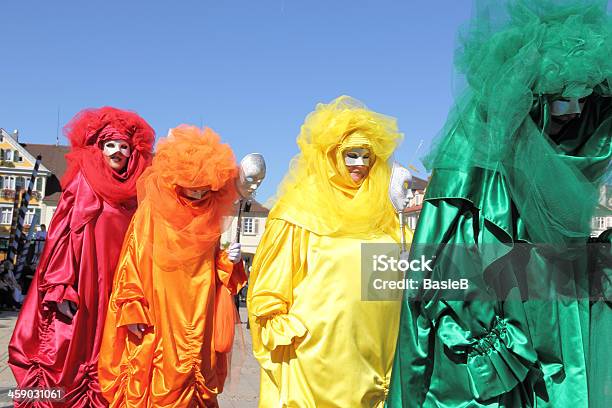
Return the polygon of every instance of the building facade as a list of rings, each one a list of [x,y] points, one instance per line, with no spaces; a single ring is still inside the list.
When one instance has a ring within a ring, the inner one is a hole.
[[[608,184],[604,184],[600,190],[599,202],[592,219],[592,231],[591,236],[596,237],[606,230],[612,228],[612,185]]]
[[[409,204],[403,213],[404,220],[407,225],[413,232],[416,228],[419,216],[421,211],[426,190],[428,182],[429,181],[413,176],[412,188],[413,192],[413,198],[410,200]]]
[[[253,201],[249,211],[243,211],[241,217],[241,223],[240,240],[242,248],[242,252],[247,272],[252,264],[254,255],[261,238],[264,231],[269,210],[256,201]],[[237,215],[228,218],[229,228],[222,234],[221,241],[221,246],[225,247],[236,240],[237,224]],[[234,214],[237,214],[238,207],[234,206]]]
[[[42,163],[49,172],[45,180],[45,185],[41,208],[42,211],[40,223],[48,226],[57,207],[61,193],[61,186],[60,181],[64,174],[66,169],[66,163],[65,156],[70,150],[70,146],[39,144],[21,143],[21,146],[29,152],[35,157],[40,155],[42,159]]]
[[[6,248],[13,218],[13,210],[16,197],[16,191],[19,186],[23,190],[27,189],[36,160],[35,156],[20,144],[18,131],[8,132],[0,127],[0,248]],[[45,221],[46,209],[44,201],[47,181],[52,172],[42,163],[38,171],[25,219],[25,231],[29,229],[36,213],[38,215],[41,223]]]

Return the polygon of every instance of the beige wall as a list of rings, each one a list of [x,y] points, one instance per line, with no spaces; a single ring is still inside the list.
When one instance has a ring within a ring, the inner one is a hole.
[[[257,224],[256,233],[241,233],[242,252],[245,254],[254,254],[259,243],[265,227],[266,220],[266,216],[259,216],[255,217],[249,216],[244,216],[243,219],[250,218],[257,219],[256,224]],[[231,222],[230,227],[222,234],[221,241],[222,245],[229,243],[234,242],[236,233],[237,221],[237,217],[231,217]]]
[[[42,206],[41,223],[41,224],[45,224],[48,228],[55,210],[58,207],[54,206],[51,206],[43,204]]]

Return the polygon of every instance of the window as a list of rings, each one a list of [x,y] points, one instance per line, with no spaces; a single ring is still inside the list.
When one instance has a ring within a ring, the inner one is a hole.
[[[39,224],[40,222],[40,218],[41,212],[40,208],[29,208],[27,212],[24,219],[24,225],[31,225],[37,215],[38,219],[36,223]]]
[[[5,158],[3,159],[6,161],[12,161],[13,159],[13,154],[12,150],[6,150],[4,153]]]
[[[24,219],[24,225],[31,225],[34,217],[34,210],[32,209],[28,209]]]
[[[259,220],[256,218],[243,218],[242,221],[242,232],[247,235],[256,235],[258,232],[258,228]]]
[[[22,157],[20,155],[18,150],[14,150],[14,154],[13,157],[15,162],[20,162],[22,161]]]
[[[4,183],[3,184],[3,188],[8,189],[14,190],[15,188],[15,176],[4,176],[3,179]]]
[[[37,177],[36,180],[34,189],[37,191],[42,193],[43,179],[42,177]]]
[[[414,230],[416,226],[416,218],[414,215],[410,214],[411,215],[405,215],[403,216],[407,217],[407,221],[408,227],[412,230]]]
[[[605,230],[607,221],[606,217],[594,217],[592,221],[592,228],[598,230]]]
[[[606,227],[606,218],[604,217],[598,217],[598,228],[601,229],[605,229]]]
[[[417,205],[422,205],[423,203],[423,198],[424,198],[423,194],[417,193],[416,196],[417,201]]]
[[[1,207],[0,212],[0,224],[6,225],[10,225],[12,222],[12,216],[13,208],[11,207]]]

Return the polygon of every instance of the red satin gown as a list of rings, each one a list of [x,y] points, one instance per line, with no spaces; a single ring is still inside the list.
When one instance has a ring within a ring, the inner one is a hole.
[[[45,388],[60,387],[65,391],[63,402],[33,401],[16,403],[16,407],[106,407],[107,403],[102,396],[97,375],[97,362],[114,272],[121,248],[123,239],[135,208],[114,208],[95,193],[80,172],[66,186],[50,226],[46,243],[37,272],[26,298],[9,345],[9,364],[20,388],[31,387]],[[53,303],[68,299],[78,305],[74,318],[70,319],[59,313]]]

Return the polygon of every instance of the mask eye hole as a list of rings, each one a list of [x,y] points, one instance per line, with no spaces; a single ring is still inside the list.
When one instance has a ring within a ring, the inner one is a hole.
[[[115,143],[113,142],[108,142],[107,141],[106,146],[110,148],[114,148],[115,147]]]
[[[347,155],[347,157],[353,159],[357,159],[359,157],[358,153],[354,152],[348,152]]]
[[[123,144],[119,147],[122,149],[127,149],[129,146],[127,144]]]

